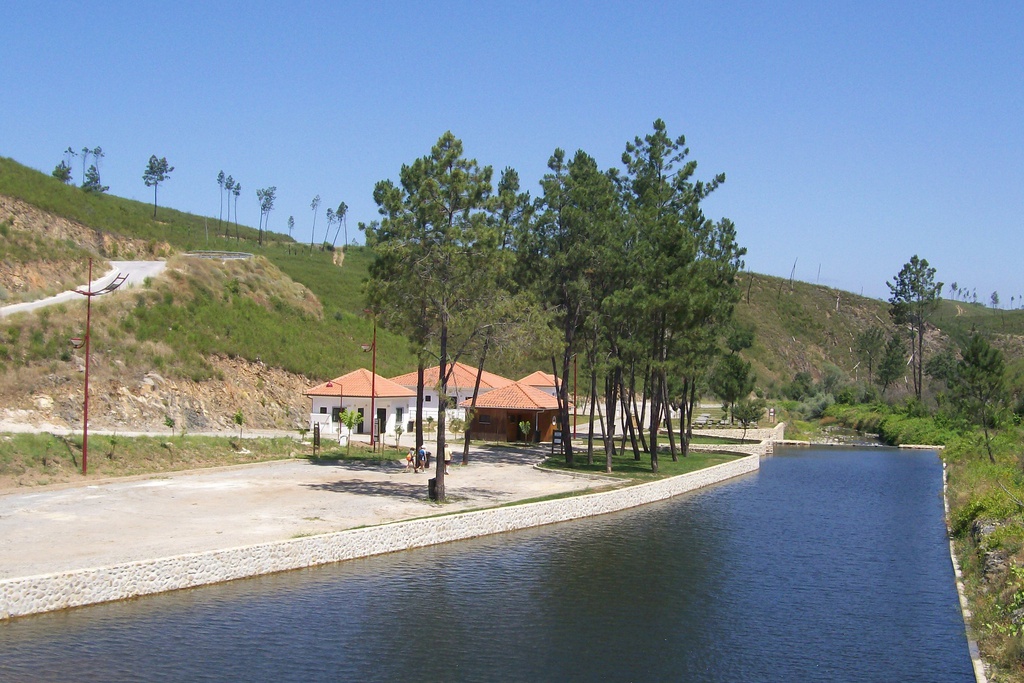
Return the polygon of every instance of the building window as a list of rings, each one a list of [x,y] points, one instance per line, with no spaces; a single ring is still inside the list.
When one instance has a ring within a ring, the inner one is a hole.
[[[431,395],[427,395],[424,397],[424,401],[427,402],[431,402]]]
[[[491,416],[487,414],[483,414],[479,416],[479,423],[482,425],[491,425]]]

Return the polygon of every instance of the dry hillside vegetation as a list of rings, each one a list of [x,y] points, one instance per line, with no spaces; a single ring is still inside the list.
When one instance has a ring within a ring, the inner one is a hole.
[[[832,363],[854,377],[857,361],[853,349],[856,337],[871,326],[881,326],[888,332],[892,327],[885,302],[826,287],[744,272],[740,277],[739,285],[742,296],[735,313],[738,322],[755,325],[756,331],[753,347],[743,353],[751,361],[758,378],[758,385],[766,388],[779,385],[791,379],[796,371],[808,372],[817,379],[826,363]]]
[[[87,277],[87,259],[90,252],[111,259],[136,260],[162,258],[172,251],[168,244],[150,244],[144,241],[106,233],[42,211],[20,200],[0,195],[0,300],[0,305],[40,299],[85,284]],[[94,260],[94,278],[109,270],[109,265],[102,257]]]
[[[195,358],[165,341],[139,339],[125,330],[135,325],[134,309],[169,300],[185,308],[195,297],[244,297],[266,308],[281,306],[300,311],[314,319],[323,315],[320,303],[307,289],[286,277],[264,258],[225,262],[176,256],[169,261],[166,274],[142,289],[118,291],[96,300],[93,307],[90,425],[119,430],[163,430],[168,417],[189,431],[236,429],[233,416],[240,409],[249,428],[293,429],[306,423],[309,402],[302,394],[311,383],[304,377],[266,366],[263,362],[216,354]],[[0,419],[40,425],[71,426],[81,423],[84,386],[84,349],[71,349],[67,339],[84,334],[85,302],[56,305],[36,314],[18,314],[0,321],[0,371]],[[188,334],[188,329],[169,329],[170,334]]]

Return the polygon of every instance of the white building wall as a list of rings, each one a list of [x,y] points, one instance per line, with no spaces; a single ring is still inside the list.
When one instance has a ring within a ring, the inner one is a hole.
[[[343,404],[339,397],[325,397],[313,396],[309,429],[313,430],[315,422],[321,424],[321,434],[344,435],[348,430],[333,419],[335,411],[341,408],[356,411],[362,410],[364,418],[361,428],[357,426],[356,433],[369,434],[370,428],[371,399],[362,397],[345,397]],[[403,431],[410,414],[414,412],[415,399],[403,398],[377,398],[373,406],[374,410],[384,409],[387,414],[386,423],[381,426],[381,434],[393,435],[397,420],[399,408],[402,413]]]

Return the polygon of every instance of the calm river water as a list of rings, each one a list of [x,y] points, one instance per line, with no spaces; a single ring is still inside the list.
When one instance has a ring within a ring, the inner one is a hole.
[[[919,681],[931,683],[973,680],[942,517],[941,466],[935,453],[876,449],[813,449],[785,450],[763,461],[760,472],[663,503],[600,518],[182,592],[0,623],[0,681]]]

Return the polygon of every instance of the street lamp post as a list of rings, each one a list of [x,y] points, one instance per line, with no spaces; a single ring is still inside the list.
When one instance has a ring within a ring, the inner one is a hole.
[[[371,394],[370,437],[372,450],[376,452],[375,430],[376,422],[375,404],[376,352],[376,317],[368,308],[365,312],[373,314],[373,340],[371,345],[362,344],[362,348],[364,352],[372,350],[371,387]]]
[[[94,296],[98,296],[114,291],[126,281],[129,275],[120,273],[108,285],[96,291],[92,291],[92,258],[89,258],[88,283],[85,291],[78,289],[73,291],[87,298],[87,323],[84,344],[86,350],[85,371],[85,389],[83,415],[82,475],[87,475],[88,441],[88,416],[89,394],[90,355],[91,319],[91,300]],[[81,347],[80,340],[73,339],[72,344],[77,348]]]

